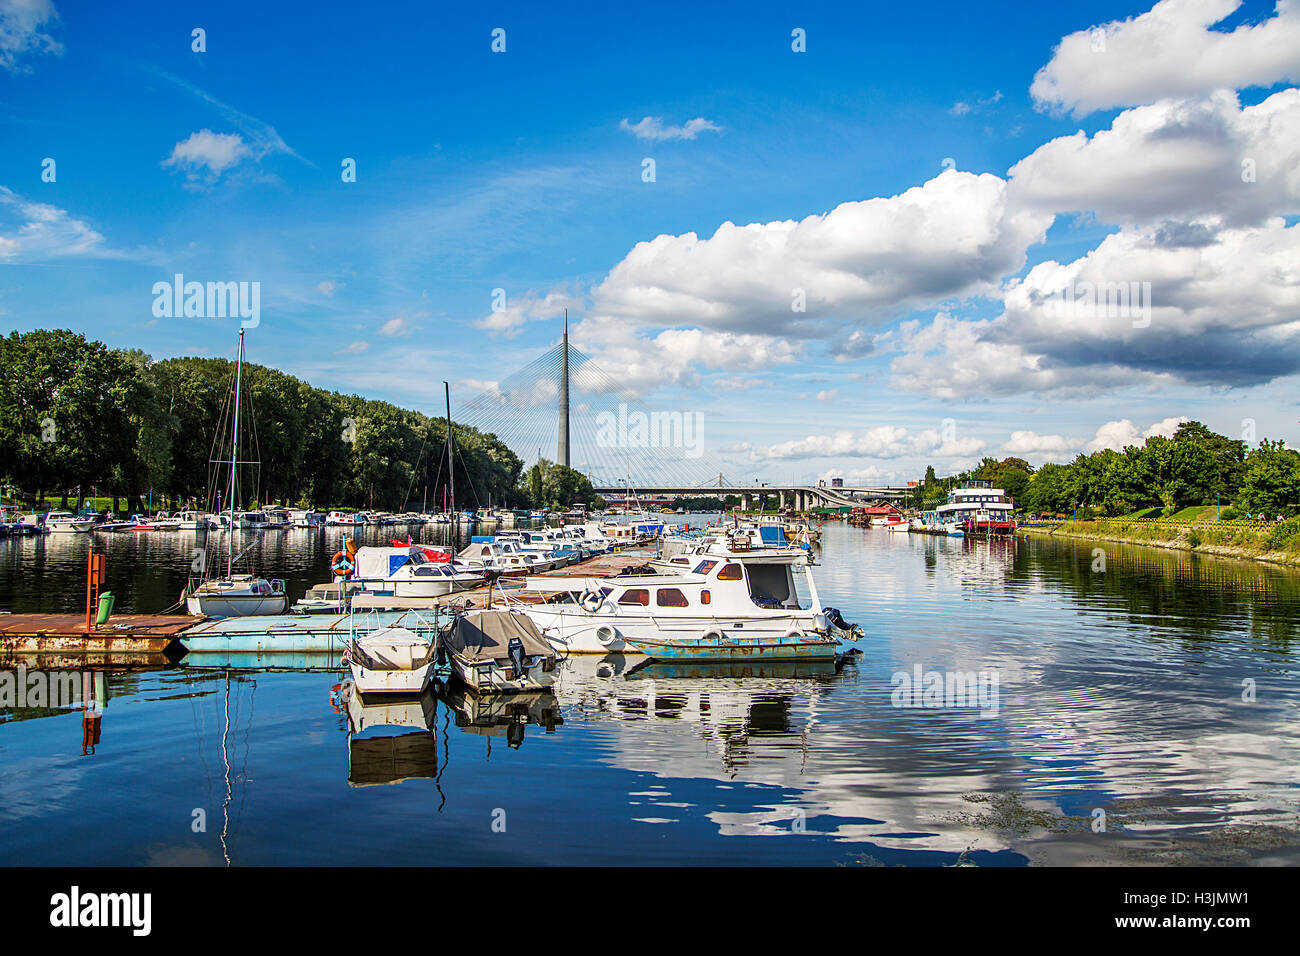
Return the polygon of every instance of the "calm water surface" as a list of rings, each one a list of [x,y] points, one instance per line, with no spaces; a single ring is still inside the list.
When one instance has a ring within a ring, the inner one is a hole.
[[[319,670],[256,670],[194,656],[162,666],[108,672],[100,741],[84,749],[81,709],[0,709],[0,862],[96,864],[668,863],[893,865],[1075,863],[1300,863],[1300,686],[1296,679],[1300,575],[1285,569],[1136,547],[1106,546],[1101,572],[1089,541],[975,542],[827,525],[815,573],[822,599],[865,627],[861,661],[840,671],[770,666],[756,673],[633,668],[635,658],[574,658],[565,664],[555,695],[492,705],[454,697],[352,713],[330,694],[341,675],[329,659],[293,661]],[[79,610],[84,576],[84,537],[0,540],[0,610]],[[110,583],[120,610],[157,611],[174,602],[184,583],[194,538],[162,533],[107,536]],[[287,580],[292,597],[322,579],[342,531],[268,535],[260,546],[259,567]],[[997,672],[996,705],[895,707],[895,674]]]

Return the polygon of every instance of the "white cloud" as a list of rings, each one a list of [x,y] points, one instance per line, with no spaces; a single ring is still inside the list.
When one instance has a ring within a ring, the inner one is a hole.
[[[1107,422],[1098,428],[1094,439],[1087,444],[1086,449],[1089,454],[1105,449],[1121,451],[1126,447],[1134,445],[1141,445],[1144,440],[1153,436],[1172,437],[1179,425],[1190,420],[1184,416],[1167,417],[1141,431],[1128,419]]]
[[[11,72],[29,72],[31,68],[20,66],[19,59],[25,55],[62,54],[63,45],[40,28],[60,18],[52,0],[0,0],[0,66]]]
[[[329,280],[325,280],[317,284],[316,288],[323,296],[332,297],[334,293],[342,285]]]
[[[1101,221],[1128,224],[1211,214],[1221,216],[1231,225],[1259,224],[1271,216],[1300,213],[1300,90],[1290,89],[1276,93],[1258,105],[1242,108],[1235,93],[1224,91],[1196,100],[1169,100],[1120,113],[1109,127],[1089,137],[1082,131],[1047,142],[1010,169],[1010,189],[1015,201],[1047,212],[1093,211]]]
[[[214,184],[225,171],[252,155],[252,151],[239,134],[215,133],[205,128],[176,143],[170,155],[161,165],[175,167],[185,172],[188,182]]]
[[[838,398],[839,394],[838,389],[831,389],[819,391],[816,396],[817,402],[830,403],[834,403]]]
[[[626,117],[620,123],[620,128],[640,139],[656,142],[670,140],[694,140],[701,132],[720,132],[722,128],[701,116],[690,120],[683,125],[665,125],[661,117],[647,116],[633,125]]]
[[[104,247],[104,237],[86,222],[71,216],[67,211],[51,205],[27,200],[5,187],[0,186],[0,261],[7,262],[39,261],[57,257],[87,255],[112,256]]]
[[[1238,9],[1241,0],[1162,0],[1149,11],[1129,20],[1113,21],[1093,30],[1080,30],[1063,38],[1049,62],[1037,72],[1029,91],[1039,107],[1071,111],[1078,117],[1097,110],[1154,102],[1158,99],[1202,94],[1217,89],[1237,89],[1300,80],[1300,4],[1295,0],[1278,0],[1275,16],[1255,25],[1243,24],[1228,33],[1208,29]]]
[[[1229,229],[1212,222],[1173,223],[1153,229],[1126,229],[1107,237],[1096,249],[1072,263],[1042,262],[1007,287],[1003,314],[992,320],[962,321],[942,312],[930,323],[908,322],[902,326],[901,353],[891,364],[894,386],[944,397],[1006,395],[1032,391],[1096,391],[1116,387],[1184,383],[1219,386],[1249,386],[1300,371],[1300,225],[1287,228],[1280,218],[1259,228]],[[1116,294],[1126,292],[1130,296],[1127,308]]]
[[[368,351],[369,347],[369,343],[365,341],[354,341],[344,348],[336,352],[336,354],[359,354]]]
[[[384,323],[379,330],[380,334],[389,337],[402,337],[409,334],[410,328],[405,318],[398,316]]]
[[[1032,463],[1042,460],[1059,461],[1072,459],[1084,442],[1080,439],[1067,437],[1057,434],[1040,435],[1030,430],[1017,430],[1012,432],[1008,440],[1002,447],[1001,451],[1007,455],[1024,458]]]
[[[1052,215],[1009,206],[1006,182],[994,175],[950,171],[896,196],[844,203],[825,214],[811,215],[800,221],[721,225],[711,237],[662,235],[636,245],[594,291],[593,313],[604,318],[660,326],[688,322],[712,329],[805,336],[831,315],[849,313],[858,321],[887,321],[920,304],[991,291],[1002,276],[1022,268],[1028,247],[1042,240]],[[806,312],[794,311],[801,292]]]
[[[563,287],[558,286],[543,295],[532,292],[513,297],[507,296],[504,307],[472,322],[474,326],[485,330],[494,335],[502,335],[508,338],[517,335],[528,321],[557,319],[564,315],[566,309],[577,311],[584,305],[582,299]]]
[[[858,457],[886,459],[923,456],[942,457],[967,456],[981,452],[986,442],[976,438],[945,438],[939,429],[926,429],[912,434],[903,426],[882,425],[860,432],[843,430],[830,434],[810,435],[803,438],[749,449],[750,460],[795,459],[829,457]]]

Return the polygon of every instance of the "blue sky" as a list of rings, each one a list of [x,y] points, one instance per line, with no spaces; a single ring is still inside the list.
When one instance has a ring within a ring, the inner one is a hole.
[[[1252,420],[1259,436],[1296,440],[1297,292],[1294,257],[1300,183],[1288,175],[1300,147],[1297,6],[1223,0],[1002,6],[749,4],[741,12],[665,2],[636,8],[501,3],[463,12],[416,2],[372,10],[324,3],[129,4],[125,9],[61,0],[0,0],[0,328],[70,327],[114,346],[143,348],[155,357],[232,352],[234,320],[154,316],[152,284],[180,272],[193,281],[260,281],[262,322],[250,335],[249,356],[323,386],[438,411],[444,378],[463,402],[554,345],[567,304],[577,344],[651,408],[699,412],[710,457],[736,477],[902,479],[1017,452],[1038,463],[1199,419],[1235,436]],[[1066,280],[1152,282],[1155,322],[1083,327],[1043,312],[1041,299]],[[1239,158],[1253,150],[1260,174],[1244,192],[1236,181]],[[1099,25],[1110,42],[1095,58],[1073,53]],[[799,287],[813,304],[793,315],[789,295]],[[356,159],[357,182],[341,181],[342,159]],[[754,228],[711,241],[724,222]],[[491,51],[493,29],[505,29],[505,53]],[[206,52],[192,51],[192,29],[205,30]],[[55,182],[41,181],[44,158],[56,160]],[[806,31],[806,52],[791,50],[794,28]],[[506,312],[493,312],[493,290],[504,289]],[[1211,238],[1171,241],[1191,228]],[[1082,130],[1084,152],[1065,145]]]

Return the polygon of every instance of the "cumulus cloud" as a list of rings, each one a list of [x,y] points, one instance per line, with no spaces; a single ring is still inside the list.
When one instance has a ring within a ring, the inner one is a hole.
[[[66,210],[47,204],[27,200],[5,187],[0,186],[0,262],[12,263],[38,261],[67,256],[111,255],[104,247],[104,237],[86,222],[70,215]]]
[[[858,457],[888,459],[919,456],[948,457],[974,455],[984,449],[985,441],[975,438],[958,438],[950,434],[945,436],[939,429],[926,429],[913,433],[901,426],[882,425],[860,432],[843,430],[830,434],[810,435],[803,438],[750,449],[749,456],[752,461],[800,459],[824,457]]]
[[[215,133],[205,128],[176,143],[169,157],[160,164],[166,167],[174,167],[184,172],[188,181],[193,184],[211,184],[216,182],[224,172],[254,153],[240,135],[231,133]]]
[[[1052,215],[1009,205],[1006,182],[995,175],[950,171],[894,197],[845,202],[829,212],[792,220],[738,226],[726,221],[707,239],[692,233],[662,236],[636,245],[595,290],[593,311],[600,316],[650,325],[689,322],[709,328],[805,336],[830,315],[850,313],[859,321],[887,321],[921,303],[990,291],[1002,276],[1022,268],[1028,247],[1042,240]]]
[[[903,323],[900,354],[891,364],[895,386],[948,398],[1033,391],[1096,390],[1119,386],[1182,383],[1218,386],[1250,386],[1300,371],[1300,226],[1287,227],[1279,217],[1258,228],[1228,229],[1213,223],[1185,224],[1184,228],[1125,229],[1107,237],[1095,250],[1069,264],[1044,261],[1007,287],[1004,312],[995,319],[964,322],[942,312],[930,323]],[[1196,239],[1185,245],[1171,239],[1184,231]]]
[[[334,293],[341,285],[330,280],[325,280],[317,284],[316,288],[323,296],[332,297]]]
[[[1040,460],[1061,461],[1072,458],[1083,444],[1083,440],[1056,434],[1040,435],[1031,430],[1017,430],[1012,432],[1008,440],[1002,447],[1001,451],[1007,455],[1024,458],[1032,463]]]
[[[633,396],[662,385],[701,386],[701,369],[732,371],[766,370],[795,361],[801,353],[800,346],[775,336],[745,333],[719,332],[696,328],[670,328],[649,336],[626,323],[589,317],[573,330],[575,343],[592,356],[591,367],[581,366],[573,374],[574,382],[586,390],[600,392],[619,391]]]
[[[708,120],[701,117],[694,118],[681,125],[665,125],[661,117],[646,116],[635,124],[625,118],[620,123],[620,128],[640,139],[654,142],[672,140],[694,140],[701,132],[720,132],[722,128]]]
[[[503,308],[494,310],[487,315],[474,321],[473,325],[494,335],[501,335],[508,338],[518,335],[528,321],[556,319],[564,315],[566,309],[578,310],[583,304],[582,299],[561,287],[556,287],[543,295],[531,292],[515,297],[507,296]]]
[[[1141,445],[1144,440],[1153,436],[1172,437],[1179,425],[1191,420],[1184,416],[1167,417],[1141,431],[1128,419],[1107,422],[1098,428],[1095,438],[1086,445],[1086,452],[1092,453],[1106,449],[1121,451],[1127,446]]]
[[[1040,108],[1072,112],[1077,117],[1098,110],[1148,103],[1164,98],[1204,94],[1217,89],[1237,89],[1300,80],[1300,1],[1278,0],[1274,16],[1257,24],[1243,24],[1228,32],[1210,29],[1240,7],[1240,0],[1162,0],[1149,11],[1134,18],[1072,33],[1062,39],[1049,62],[1037,72],[1029,91]]]
[[[1260,104],[1242,108],[1236,94],[1225,90],[1201,99],[1169,100],[1122,112],[1111,125],[1090,137],[1082,131],[1049,141],[1012,167],[1009,174],[1015,201],[1051,212],[1090,211],[1103,221],[1124,224],[1151,222],[1166,217],[1220,216],[1231,225],[1258,224],[1271,216],[1300,213],[1300,89],[1278,91]]]
[[[27,55],[61,54],[64,46],[41,29],[48,24],[58,20],[58,14],[52,0],[0,0],[0,66],[12,73],[30,72],[30,67],[23,66],[18,60]]]

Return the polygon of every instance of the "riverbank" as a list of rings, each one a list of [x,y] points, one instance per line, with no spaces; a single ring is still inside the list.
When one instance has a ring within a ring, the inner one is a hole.
[[[1143,545],[1300,567],[1300,521],[1293,519],[1273,525],[1241,522],[1210,522],[1194,525],[1116,518],[1070,521],[1054,527],[1031,527],[1023,529],[1026,533],[1050,537],[1065,537],[1096,541]]]

